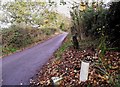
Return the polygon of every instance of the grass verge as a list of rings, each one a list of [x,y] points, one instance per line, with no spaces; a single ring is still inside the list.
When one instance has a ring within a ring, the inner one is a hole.
[[[63,42],[63,43],[60,48],[56,51],[54,55],[56,59],[60,59],[65,50],[69,48],[72,44],[72,42],[70,38],[71,38],[70,34],[68,34],[68,35]]]

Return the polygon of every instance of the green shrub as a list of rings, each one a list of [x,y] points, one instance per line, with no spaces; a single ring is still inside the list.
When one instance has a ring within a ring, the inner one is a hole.
[[[24,28],[23,28],[19,26],[12,25],[11,27],[7,29],[3,29],[2,32],[2,42],[3,46],[2,49],[4,50],[2,50],[4,54],[7,54],[11,52],[15,52],[15,51],[20,49],[23,48],[24,48],[36,42],[38,42],[42,40],[47,36],[51,36],[50,35],[55,33],[56,31],[56,29],[52,28],[39,29],[35,28],[27,27],[27,26]]]

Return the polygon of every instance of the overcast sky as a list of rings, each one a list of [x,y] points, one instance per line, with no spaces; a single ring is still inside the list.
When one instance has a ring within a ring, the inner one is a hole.
[[[70,17],[69,10],[70,5],[71,4],[67,3],[67,5],[62,6],[64,5],[58,5],[57,9],[58,11],[59,12],[69,17]],[[80,3],[81,0],[65,0],[63,1],[69,2],[67,1],[71,2],[75,1],[79,3]],[[111,0],[104,0],[102,1],[106,3],[110,1]],[[59,0],[53,0],[56,1],[59,3],[61,1]],[[92,0],[89,0],[89,2],[92,2]],[[85,0],[84,0],[82,1],[87,1]],[[98,1],[96,0],[95,0],[93,1]],[[101,0],[97,0],[99,1]]]
[[[57,11],[60,13],[64,14],[64,15],[69,17],[69,9],[70,5],[71,4],[67,3],[67,5],[62,6],[64,5],[58,5],[57,7]],[[81,0],[65,0],[63,1],[69,2],[67,1],[71,2],[75,1],[79,3]],[[10,1],[15,1],[13,0],[1,0],[3,4],[4,3]],[[50,1],[54,1],[58,3],[61,1],[59,0],[52,0]],[[35,1],[49,1],[47,0],[32,0]],[[103,0],[103,2],[109,2],[111,0]],[[83,1],[87,1],[91,2],[92,0],[82,0]],[[94,1],[98,1],[97,0],[94,0]],[[100,1],[102,0],[98,0],[99,1]]]
[[[60,0],[52,0],[50,1],[54,1],[58,3],[57,9],[56,9],[58,13],[60,13],[68,17],[70,17],[70,15],[69,11],[70,9],[69,10],[70,5],[68,2],[69,1],[69,2],[73,2],[74,1],[79,3],[81,0],[65,0],[64,1],[68,3],[65,5],[59,5]],[[3,4],[4,3],[10,1],[16,1],[14,0],[0,0]],[[47,1],[48,3],[48,0],[31,0],[34,1]],[[111,0],[103,0],[103,2],[107,3],[108,2]],[[82,0],[83,1],[87,1],[92,2],[92,0]],[[0,15],[2,12],[3,11],[0,11]],[[114,0],[116,1],[120,1],[120,0]],[[94,1],[98,1],[97,0],[94,0]],[[100,1],[102,0],[98,0],[99,1]],[[0,25],[1,27],[1,22]],[[26,1],[28,0],[24,0]],[[3,24],[2,25],[3,27]],[[5,25],[6,25],[6,24],[5,23]]]

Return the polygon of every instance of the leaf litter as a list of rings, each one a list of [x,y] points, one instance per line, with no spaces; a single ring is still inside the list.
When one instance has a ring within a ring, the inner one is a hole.
[[[30,81],[30,86],[47,87],[57,86],[58,87],[98,87],[113,87],[117,84],[115,83],[119,83],[120,77],[119,69],[120,63],[120,52],[111,52],[107,51],[105,55],[101,58],[102,61],[100,61],[100,53],[99,50],[94,50],[89,48],[81,51],[82,50],[76,50],[72,48],[74,47],[71,47],[65,51],[62,55],[60,59],[56,59],[55,56],[52,56],[52,57],[46,65],[44,65],[42,69],[37,73],[35,78],[31,80]],[[84,82],[80,82],[80,77],[81,61],[84,61],[82,60],[86,60],[90,62],[90,64],[88,76],[88,80]],[[56,78],[56,82],[57,81],[55,84],[52,78]],[[57,80],[58,78],[58,82]]]

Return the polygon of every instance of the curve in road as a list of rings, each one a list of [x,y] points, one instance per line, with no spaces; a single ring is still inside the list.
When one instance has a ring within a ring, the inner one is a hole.
[[[65,38],[67,35],[67,33],[62,33],[64,34],[61,34],[49,40],[44,42],[44,43],[39,44],[29,49],[23,50],[25,51],[19,52],[14,54],[3,58],[2,61],[2,78],[3,80],[2,85],[20,85],[20,83],[23,83],[23,85],[29,85],[29,79],[34,76],[37,72],[37,70],[41,68],[49,59],[57,49],[58,49],[62,42]]]

